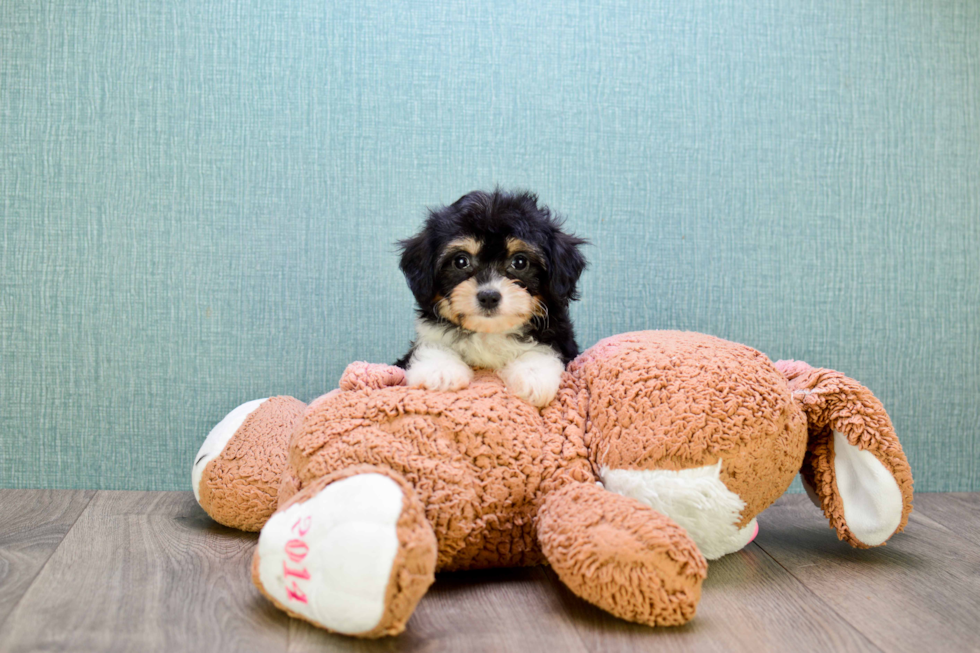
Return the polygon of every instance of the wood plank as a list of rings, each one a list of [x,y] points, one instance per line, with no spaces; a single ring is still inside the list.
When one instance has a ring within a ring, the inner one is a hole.
[[[95,491],[35,490],[8,490],[0,490],[0,626],[4,622],[90,501],[95,495]]]
[[[961,536],[980,546],[980,493],[918,493],[914,495],[913,504],[915,511],[941,524]]]
[[[789,572],[884,651],[980,651],[980,554],[975,544],[922,514],[914,512],[904,533],[896,535],[886,546],[867,550],[855,549],[838,540],[821,513],[802,495],[784,496],[759,518],[761,531],[755,542]]]
[[[250,581],[249,567],[256,536],[218,526],[199,508],[190,492],[98,492],[9,617],[0,639],[0,650],[7,652],[45,650],[154,651],[286,651],[289,619],[261,597]]]
[[[590,652],[629,652],[643,650],[663,652],[688,651],[744,651],[752,653],[763,651],[878,651],[865,637],[837,616],[831,608],[810,592],[753,543],[743,550],[709,563],[708,576],[702,588],[702,598],[694,619],[683,627],[655,629],[619,620],[577,598],[554,577],[556,589],[562,597],[569,619],[573,620]]]
[[[404,633],[397,637],[371,641],[358,640],[332,635],[302,622],[294,622],[290,631],[289,653],[349,651],[464,651],[471,653],[504,651],[540,653],[554,651],[585,653],[586,649],[543,568],[531,568],[486,570],[439,574],[436,581],[420,602]]]
[[[248,569],[256,537],[215,525],[197,506],[190,493],[163,493],[0,490],[0,650],[13,652],[42,649],[109,650],[415,651],[419,650],[516,651],[657,651],[876,650],[980,650],[980,592],[977,495],[916,495],[916,511],[907,530],[883,548],[859,551],[838,541],[820,513],[802,495],[786,496],[760,517],[760,538],[743,551],[711,563],[697,618],[682,628],[652,629],[620,621],[573,596],[547,567],[440,574],[401,637],[367,641],[331,635],[276,611],[252,586]]]

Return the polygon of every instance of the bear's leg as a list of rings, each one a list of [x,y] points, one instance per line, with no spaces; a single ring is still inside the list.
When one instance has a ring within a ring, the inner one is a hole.
[[[551,494],[545,499],[538,516],[538,537],[544,554],[561,580],[578,596],[623,619],[653,626],[680,625],[693,618],[700,596],[701,584],[706,575],[706,563],[693,541],[673,521],[636,500],[610,492],[591,484],[569,484]]]
[[[256,586],[282,610],[330,631],[363,637],[378,637],[400,633],[421,598],[433,581],[438,545],[432,528],[425,516],[423,505],[407,482],[398,474],[386,468],[362,465],[336,472],[309,485],[285,502],[263,527],[253,561],[252,574]]]
[[[248,531],[258,531],[276,509],[278,491],[283,471],[286,465],[288,444],[294,427],[302,417],[307,405],[291,397],[280,396],[248,402],[234,409],[211,430],[195,458],[192,470],[192,489],[200,505],[216,521],[227,526]]]

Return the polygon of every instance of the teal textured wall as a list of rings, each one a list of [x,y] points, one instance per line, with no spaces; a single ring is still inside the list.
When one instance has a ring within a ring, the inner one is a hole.
[[[594,243],[575,316],[582,345],[621,331],[652,328],[699,330],[746,343],[776,358],[797,358],[843,371],[870,386],[888,407],[913,465],[918,490],[980,490],[980,4],[971,0],[926,2],[863,0],[541,1],[376,2],[66,0],[0,2],[0,487],[187,489],[192,458],[209,428],[239,402],[279,392],[309,399],[332,388],[349,360],[391,361],[405,351],[411,332],[411,298],[398,273],[392,241],[415,231],[427,206],[451,201],[470,189],[499,185],[532,189]]]

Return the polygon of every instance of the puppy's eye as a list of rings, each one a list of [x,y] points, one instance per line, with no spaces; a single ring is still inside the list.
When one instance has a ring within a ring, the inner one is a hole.
[[[454,257],[453,262],[454,267],[461,270],[469,267],[470,263],[469,257],[459,254]]]
[[[511,266],[516,270],[520,271],[525,270],[528,266],[529,262],[527,257],[522,254],[518,254],[512,259]]]

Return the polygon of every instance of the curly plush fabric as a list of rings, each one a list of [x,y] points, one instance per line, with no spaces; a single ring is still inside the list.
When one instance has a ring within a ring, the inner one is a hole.
[[[570,481],[594,481],[584,444],[570,432],[549,430],[539,411],[509,393],[501,380],[493,373],[479,371],[468,388],[454,393],[438,393],[397,385],[382,387],[366,380],[364,367],[356,366],[342,380],[342,387],[354,388],[334,395],[308,410],[293,435],[289,459],[298,490],[336,471],[362,463],[391,469],[407,480],[420,499],[439,542],[438,570],[448,570],[536,564],[543,562],[536,538],[535,517],[542,490]],[[575,391],[566,391],[548,410],[575,414]],[[385,366],[378,366],[377,376],[400,382]]]
[[[706,561],[683,530],[668,518],[629,498],[606,491],[595,485],[569,484],[550,495],[541,509],[539,527],[542,550],[562,582],[580,597],[622,618],[652,626],[681,625],[694,616],[707,569]]]
[[[720,480],[746,503],[738,525],[745,525],[786,490],[799,470],[806,447],[806,420],[797,402],[793,401],[785,378],[762,353],[748,347],[699,333],[646,331],[603,339],[573,362],[570,370],[584,379],[588,392],[590,425],[585,438],[599,468],[641,470],[681,470],[722,463]]]
[[[246,531],[258,531],[277,509],[281,481],[286,464],[288,444],[296,424],[306,408],[305,404],[291,397],[278,396],[267,399],[249,415],[218,456],[207,465],[204,472],[211,481],[200,485],[200,504],[213,519],[224,525]]]
[[[907,524],[912,508],[913,482],[911,471],[889,417],[882,404],[866,387],[837,371],[812,367],[801,361],[786,360],[775,363],[789,381],[789,387],[803,407],[809,422],[809,438],[806,455],[801,472],[806,482],[816,494],[825,515],[841,539],[858,548],[869,548],[867,544],[856,537],[845,519],[844,506],[837,484],[833,432],[842,433],[849,444],[870,453],[889,471],[899,487],[902,499],[901,519],[895,532],[901,532]]]
[[[617,616],[649,625],[677,625],[693,618],[706,570],[703,553],[716,557],[742,548],[755,534],[754,517],[781,495],[801,468],[838,535],[857,547],[881,543],[906,523],[911,507],[912,475],[886,413],[868,389],[841,374],[790,361],[775,363],[749,347],[696,333],[645,331],[608,338],[577,357],[563,374],[556,400],[540,411],[511,394],[495,373],[478,369],[469,387],[455,392],[432,392],[404,385],[404,371],[390,366],[352,363],[336,389],[308,405],[281,397],[264,403],[251,414],[217,459],[208,464],[199,484],[202,506],[220,521],[252,529],[265,523],[276,500],[279,512],[298,502],[314,501],[341,479],[373,474],[394,480],[404,496],[389,587],[382,576],[375,586],[384,600],[381,621],[357,635],[378,636],[401,630],[434,571],[550,563],[573,592]]]

